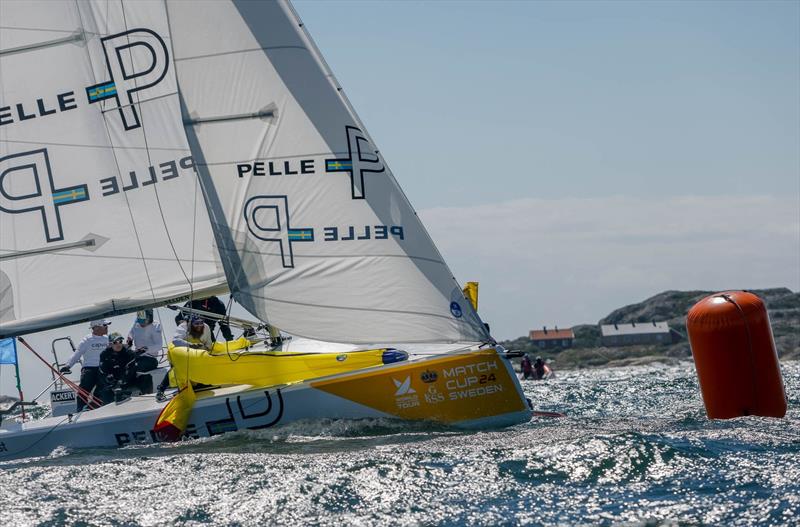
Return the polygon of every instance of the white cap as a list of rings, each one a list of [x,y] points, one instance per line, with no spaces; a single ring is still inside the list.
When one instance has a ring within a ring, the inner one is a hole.
[[[111,324],[111,321],[107,319],[99,319],[95,320],[90,321],[90,328],[92,328],[102,326],[107,326]]]

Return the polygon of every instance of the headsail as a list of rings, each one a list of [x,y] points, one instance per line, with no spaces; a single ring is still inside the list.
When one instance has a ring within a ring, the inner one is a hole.
[[[4,0],[0,4],[0,222],[0,337],[36,331],[102,315],[129,311],[145,305],[156,305],[188,295],[227,289],[182,125],[165,6],[160,2],[36,2]]]
[[[355,343],[479,341],[487,337],[486,330],[448,268],[290,6],[282,1],[228,1],[203,4],[202,9],[189,2],[167,1],[167,8],[186,132],[195,157],[232,294],[250,313],[291,333],[324,340]]]

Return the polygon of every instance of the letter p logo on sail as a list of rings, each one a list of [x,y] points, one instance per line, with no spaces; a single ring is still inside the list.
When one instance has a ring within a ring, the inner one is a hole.
[[[12,214],[18,214],[30,212],[39,212],[42,218],[47,242],[62,241],[64,237],[59,209],[61,206],[88,200],[89,196],[88,189],[85,184],[62,188],[56,188],[52,173],[47,148],[10,155],[0,158],[0,211]]]
[[[292,228],[290,224],[288,200],[284,194],[280,196],[252,196],[244,205],[244,216],[250,233],[261,241],[278,242],[283,268],[294,268],[293,250],[292,244],[296,242],[305,242],[314,241],[314,228]]]
[[[384,172],[385,168],[375,149],[360,129],[353,126],[346,126],[348,153],[346,157],[326,159],[326,172],[332,173],[343,172],[349,174],[351,182],[351,193],[352,199],[366,199],[364,174]]]
[[[166,44],[158,34],[147,28],[137,28],[100,39],[111,79],[86,88],[87,96],[90,104],[105,101],[115,101],[121,118],[126,131],[138,128],[142,125],[135,105],[134,94],[152,87],[159,83],[166,75],[170,63]]]

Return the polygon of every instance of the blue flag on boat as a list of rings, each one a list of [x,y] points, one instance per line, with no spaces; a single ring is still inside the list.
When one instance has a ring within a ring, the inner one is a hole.
[[[9,338],[0,340],[0,364],[17,364],[17,357],[15,339],[13,338]]]

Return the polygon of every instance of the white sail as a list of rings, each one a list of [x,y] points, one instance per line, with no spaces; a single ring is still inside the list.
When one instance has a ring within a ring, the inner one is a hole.
[[[232,294],[251,313],[290,333],[329,341],[361,343],[479,341],[489,336],[448,268],[290,6],[282,1],[227,1],[198,4],[168,0],[167,5],[176,68],[188,139],[197,164]]]
[[[164,2],[109,2],[105,1],[41,2],[4,0],[0,4],[0,296],[0,336],[20,334],[158,304],[190,295],[227,289],[182,124]]]

